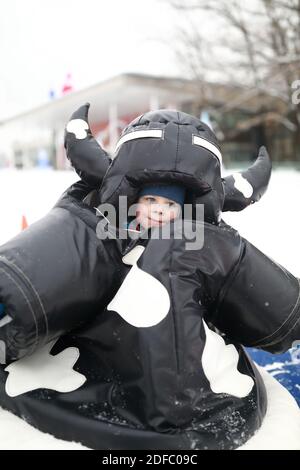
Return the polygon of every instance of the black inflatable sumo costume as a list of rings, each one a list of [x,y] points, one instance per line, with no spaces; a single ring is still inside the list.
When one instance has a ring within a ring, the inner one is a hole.
[[[0,299],[6,306],[6,315],[0,322],[0,406],[27,420],[32,425],[61,439],[78,441],[93,449],[235,449],[247,441],[262,424],[267,406],[265,387],[258,371],[242,346],[252,346],[276,353],[286,350],[300,337],[299,281],[283,268],[267,257],[221,220],[222,211],[243,209],[260,198],[266,189],[270,178],[271,164],[266,149],[262,148],[254,165],[245,172],[223,178],[220,171],[222,155],[215,136],[209,128],[193,116],[172,110],[160,110],[146,113],[133,121],[123,132],[112,161],[92,136],[88,123],[88,103],[74,113],[66,128],[65,144],[67,155],[82,179],[66,190],[54,207],[45,217],[0,247]],[[196,209],[183,223],[188,232],[204,231],[204,245],[200,248],[186,250],[187,236],[177,237],[177,222],[170,223],[170,237],[99,238],[96,227],[102,219],[97,208],[98,204],[112,203],[117,209],[119,196],[127,196],[129,204],[135,202],[140,188],[151,182],[180,183],[187,188],[187,204],[204,204],[205,221],[197,220]]]

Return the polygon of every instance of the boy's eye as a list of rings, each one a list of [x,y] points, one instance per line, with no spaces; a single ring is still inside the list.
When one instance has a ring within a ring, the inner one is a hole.
[[[150,202],[156,202],[156,199],[152,197],[146,197],[146,200]]]

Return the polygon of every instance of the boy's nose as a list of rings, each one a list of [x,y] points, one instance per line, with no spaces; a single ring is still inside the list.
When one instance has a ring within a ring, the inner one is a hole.
[[[155,209],[155,212],[159,214],[163,214],[164,210],[165,209],[161,206],[157,206]]]

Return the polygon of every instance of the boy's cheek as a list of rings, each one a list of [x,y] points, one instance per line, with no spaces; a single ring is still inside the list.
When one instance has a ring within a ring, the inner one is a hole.
[[[180,209],[177,209],[170,211],[170,219],[168,220],[173,220],[179,217],[180,213]]]
[[[136,214],[136,218],[137,222],[146,228],[147,228],[146,226],[148,223],[148,217],[141,211],[137,211]]]

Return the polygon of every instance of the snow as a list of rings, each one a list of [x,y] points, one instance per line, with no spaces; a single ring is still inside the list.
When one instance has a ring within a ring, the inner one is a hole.
[[[300,411],[296,402],[286,389],[280,384],[262,368],[259,369],[265,383],[268,399],[268,406],[265,418],[261,427],[252,438],[239,448],[239,450],[300,450]]]
[[[34,428],[22,419],[19,418],[11,413],[0,408],[0,450],[83,450],[87,448],[78,443],[69,442],[57,439],[50,435],[45,433],[43,433]]]
[[[256,204],[239,213],[224,213],[224,220],[237,229],[246,238],[270,257],[284,266],[296,276],[300,277],[300,251],[298,243],[300,236],[299,209],[300,197],[300,173],[292,170],[274,170],[269,189],[265,196]],[[49,169],[19,170],[6,169],[0,171],[0,245],[21,231],[22,214],[30,224],[44,216],[51,208],[65,189],[79,179],[74,171],[54,171]],[[24,421],[5,411],[0,409],[0,449],[84,449],[80,444],[66,442],[55,439],[50,435],[39,432]],[[274,383],[279,385],[271,376],[264,376],[274,393],[274,400],[278,405],[284,401],[284,392],[289,393],[282,387],[276,389]],[[264,444],[265,448],[281,448],[269,442]],[[287,420],[285,425],[280,427],[286,432],[292,420]],[[271,421],[270,430],[275,427],[275,421]],[[276,390],[279,394],[277,399]]]
[[[26,217],[28,224],[32,223],[44,216],[53,206],[59,197],[66,188],[79,179],[78,175],[73,171],[54,171],[50,169],[35,169],[26,171],[9,169],[2,169],[0,172],[0,245],[20,232],[21,228],[22,214]]]
[[[292,170],[281,170],[273,171],[269,187],[266,193],[260,201],[240,212],[223,213],[224,220],[238,230],[242,236],[246,238],[267,255],[285,267],[295,276],[300,277],[300,251],[299,247],[300,231],[299,209],[300,197],[300,172]]]

